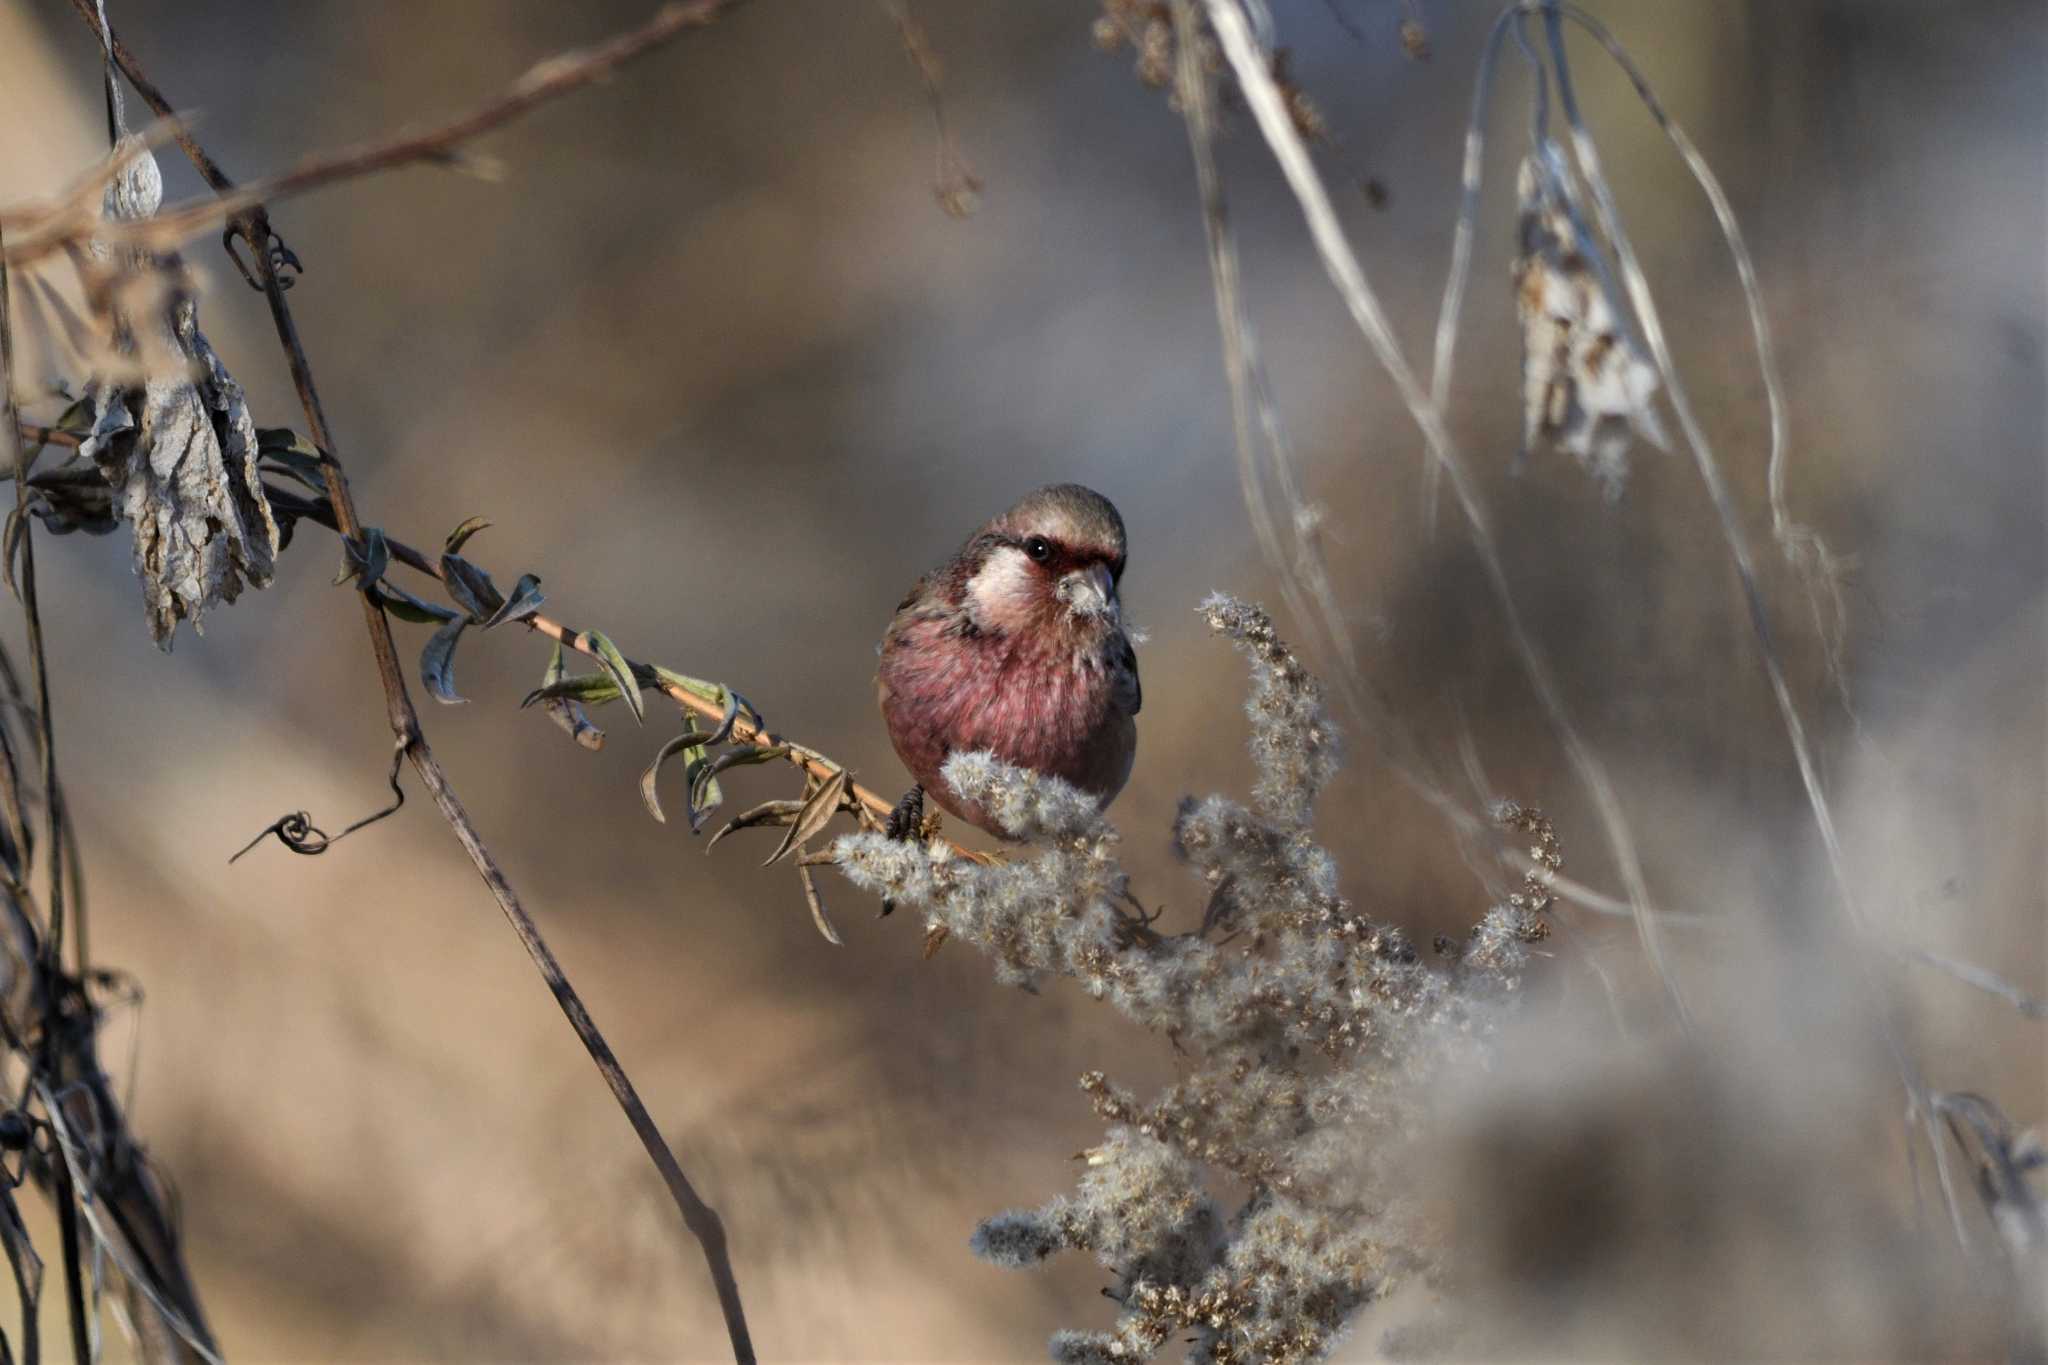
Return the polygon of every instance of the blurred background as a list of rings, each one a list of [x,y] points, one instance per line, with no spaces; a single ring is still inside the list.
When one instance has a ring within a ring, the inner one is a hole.
[[[1140,897],[1191,927],[1203,890],[1173,864],[1166,832],[1183,794],[1245,789],[1240,667],[1191,610],[1213,588],[1280,604],[1241,503],[1192,163],[1179,116],[1091,39],[1089,3],[919,6],[944,70],[947,121],[985,189],[965,221],[934,201],[932,113],[894,23],[878,4],[763,0],[486,140],[503,182],[415,168],[282,203],[273,220],[307,268],[290,296],[365,520],[424,547],[473,514],[495,522],[469,549],[503,581],[538,572],[554,614],[647,659],[739,686],[771,721],[892,794],[906,783],[872,708],[873,645],[904,587],[1028,487],[1072,478],[1116,500],[1132,536],[1125,607],[1150,633],[1137,774],[1114,810]],[[137,974],[148,1004],[110,1023],[107,1062],[133,1090],[133,1127],[177,1181],[192,1263],[226,1353],[245,1359],[695,1359],[725,1352],[701,1262],[621,1116],[447,829],[423,799],[317,859],[232,851],[289,809],[334,830],[381,804],[390,735],[333,538],[303,526],[273,585],[153,649],[124,536],[41,542],[58,743],[90,870],[94,954]],[[1924,967],[1857,974],[1711,509],[1688,460],[1643,448],[1615,505],[1565,456],[1539,451],[1518,475],[1518,340],[1508,276],[1526,75],[1504,61],[1451,419],[1495,516],[1513,583],[1626,802],[1658,903],[1709,921],[1668,930],[1703,1031],[1676,1043],[1629,925],[1567,908],[1532,983],[1545,1034],[1501,1084],[1446,1097],[1473,1284],[1497,1283],[1490,1355],[1882,1355],[2003,1349],[1926,1192],[1917,1211],[1897,1084],[1872,1017],[1903,1036],[1933,1086],[1989,1093],[2022,1125],[2048,1114],[2041,1024]],[[1798,583],[1767,551],[1766,586],[1865,902],[1889,940],[1979,962],[2042,990],[2048,757],[2043,363],[2048,22],[2029,2],[1593,3],[1718,169],[1755,249],[1791,399],[1791,502],[1849,561],[1846,696],[1831,690]],[[764,1359],[1037,1359],[1050,1328],[1108,1321],[1092,1265],[998,1272],[965,1252],[978,1216],[1059,1193],[1099,1130],[1073,1080],[1092,1065],[1143,1086],[1173,1059],[1073,991],[999,991],[965,948],[920,961],[921,926],[823,882],[847,944],[824,944],[761,836],[703,844],[645,815],[634,782],[671,720],[599,713],[611,740],[593,756],[518,703],[547,661],[540,640],[503,631],[466,638],[456,669],[466,708],[423,706],[435,748],[705,1197],[722,1213]],[[1459,522],[1423,522],[1420,439],[1332,293],[1250,119],[1228,112],[1219,149],[1254,316],[1370,683],[1449,773],[1468,734],[1488,787],[1553,815],[1573,876],[1615,887],[1604,840],[1517,665]],[[544,56],[640,22],[644,2],[110,3],[115,28],[236,178],[470,107]],[[1282,0],[1273,7],[1294,75],[1329,123],[1321,163],[1410,358],[1425,363],[1449,249],[1466,109],[1492,6],[1423,0],[1431,59],[1404,57],[1395,0]],[[1767,428],[1740,290],[1705,203],[1622,79],[1575,47],[1582,92],[1691,390],[1761,541]],[[1487,896],[1450,834],[1359,741],[1320,822],[1361,911],[1427,939],[1475,921]],[[63,0],[0,0],[0,200],[48,196],[105,150],[96,44]],[[258,294],[202,239],[203,326],[265,424],[305,428]],[[781,768],[730,777],[735,807],[790,793]],[[1530,1179],[1505,1178],[1500,1146],[1542,1149]],[[171,198],[204,192],[175,153],[161,157]],[[1370,1317],[1346,1350],[1369,1359],[1381,1342]]]

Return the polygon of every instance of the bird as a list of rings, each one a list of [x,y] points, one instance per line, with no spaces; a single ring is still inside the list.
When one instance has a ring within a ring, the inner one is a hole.
[[[878,648],[877,696],[893,747],[916,781],[890,820],[890,833],[904,838],[921,828],[925,794],[958,819],[1006,840],[1013,836],[946,782],[941,768],[955,752],[989,751],[1005,763],[1069,782],[1108,807],[1132,773],[1142,695],[1135,652],[1123,619],[1119,590],[1126,559],[1126,529],[1117,508],[1099,492],[1066,482],[1037,489],[975,531],[949,560],[923,575],[901,600]]]

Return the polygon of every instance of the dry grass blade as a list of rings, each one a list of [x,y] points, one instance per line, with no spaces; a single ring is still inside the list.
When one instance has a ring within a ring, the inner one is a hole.
[[[658,751],[640,777],[639,788],[644,803],[655,821],[666,823],[666,817],[659,800],[658,791],[658,775],[664,763],[678,753],[703,746],[710,738],[691,729],[667,741]]]
[[[1507,620],[1515,650],[1575,770],[1593,800],[1621,877],[1646,955],[1681,1017],[1687,1013],[1681,989],[1669,966],[1628,821],[1605,767],[1580,735],[1566,707],[1552,669],[1523,618],[1498,550],[1489,518],[1438,409],[1425,392],[1402,353],[1386,315],[1344,233],[1330,199],[1238,0],[1204,0],[1213,28],[1259,126],[1301,208],[1327,273],[1427,441],[1432,457],[1442,467],[1463,510],[1492,591]]]
[[[809,866],[800,862],[797,868],[798,877],[815,926],[823,937],[834,946],[843,946],[843,940],[829,918],[815,884],[814,874]]]
[[[806,803],[800,800],[770,800],[734,817],[712,835],[705,845],[707,854],[721,840],[729,834],[749,828],[793,824]]]
[[[2031,995],[1997,974],[1977,965],[1915,947],[1902,947],[1896,950],[1901,957],[1941,971],[1976,989],[2004,1000],[2025,1017],[2037,1019],[2048,1018],[2048,1000]]]

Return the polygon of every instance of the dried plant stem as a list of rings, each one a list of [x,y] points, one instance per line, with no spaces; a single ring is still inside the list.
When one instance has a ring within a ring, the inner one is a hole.
[[[368,593],[363,593],[363,612],[393,733],[587,1049],[671,1193],[686,1226],[699,1242],[716,1289],[735,1360],[749,1365],[755,1358],[720,1219],[694,1190],[617,1059],[467,813],[425,739],[399,663],[387,618]],[[496,102],[430,132],[305,164],[255,196],[281,192],[279,184],[295,188],[446,153],[461,142],[506,122],[538,104],[594,80],[624,62],[717,15],[731,0],[665,5],[648,24],[594,48],[541,61]],[[315,442],[329,457],[322,462],[328,499],[338,533],[353,541],[361,537],[361,525],[312,376],[311,367],[284,294],[276,259],[261,243],[256,241],[255,266]],[[138,66],[130,53],[122,70]]]
[[[134,240],[162,245],[162,238],[181,238],[224,220],[250,243],[257,258],[269,256],[270,227],[263,204],[338,182],[418,162],[458,163],[463,145],[520,117],[540,105],[602,79],[626,63],[661,46],[687,30],[708,26],[740,0],[692,0],[664,5],[644,24],[590,48],[561,53],[537,63],[492,101],[434,127],[307,158],[280,175],[236,186],[179,122],[167,97],[144,77],[134,55],[116,39],[113,46],[116,62],[159,116],[173,120],[174,136],[208,181],[216,199],[167,208],[152,219],[98,225],[97,235],[108,241]],[[19,264],[60,248],[64,240],[55,237],[10,257]],[[99,39],[102,30],[90,4],[73,2]]]
[[[734,719],[729,740],[759,748],[785,749],[784,760],[821,782],[831,780],[842,768],[815,750],[791,741],[742,715]],[[658,691],[681,706],[707,719],[722,722],[726,713],[720,705],[659,676],[651,666],[628,658],[626,662],[642,685]],[[591,659],[601,661],[604,657],[587,634],[538,612],[523,622],[533,631]],[[386,534],[385,542],[394,560],[438,580],[445,576],[438,560]],[[339,529],[328,507],[271,490],[272,503],[335,531]],[[846,792],[871,814],[885,822],[897,803],[874,790],[849,780]],[[944,841],[955,855],[972,858],[982,856],[951,840]]]
[[[127,1135],[120,1108],[106,1088],[96,1055],[96,1012],[84,995],[85,957],[80,944],[78,976],[67,976],[62,967],[63,911],[67,872],[78,865],[65,846],[70,822],[55,771],[50,693],[33,564],[33,524],[27,502],[31,456],[21,441],[14,396],[10,282],[0,241],[0,430],[12,447],[22,564],[15,581],[24,611],[36,690],[35,706],[46,824],[43,852],[49,868],[50,908],[40,932],[28,913],[29,851],[9,756],[9,818],[21,875],[3,895],[21,930],[20,956],[35,985],[14,997],[33,1020],[0,1017],[10,1046],[28,1056],[47,1119],[63,1137],[62,1095],[79,1094],[91,1100],[94,1159],[84,1170],[72,1168],[69,1148],[49,1181],[57,1211],[74,1356],[86,1365],[96,1352],[86,1308],[79,1222],[82,1216],[98,1247],[113,1255],[125,1278],[150,1360],[218,1360],[197,1296],[183,1261],[172,1222]],[[24,701],[11,665],[0,654],[0,676],[16,706]],[[111,1236],[95,1211],[102,1206],[114,1216]],[[35,1330],[25,1325],[24,1337],[34,1359]],[[63,1089],[53,1096],[48,1086],[53,1077]]]
[[[46,852],[50,869],[49,920],[42,944],[52,963],[61,960],[64,919],[64,892],[61,803],[56,794],[53,722],[35,573],[33,527],[28,508],[29,449],[19,440],[14,396],[10,282],[5,260],[0,260],[0,388],[4,388],[4,405],[0,405],[0,421],[13,448],[17,516],[23,519],[17,579],[36,694],[36,714],[46,818]],[[28,879],[27,849],[18,850],[24,859],[23,878]]]
[[[1602,171],[1597,148],[1581,116],[1565,53],[1561,13],[1555,4],[1545,4],[1543,15],[1561,104],[1569,128],[1575,156],[1591,190],[1603,232],[1613,244],[1638,324],[1657,362],[1670,403],[1714,507],[1737,574],[1758,650],[1846,916],[1861,934],[1869,929],[1849,877],[1847,861],[1797,704],[1791,694],[1757,578],[1753,555],[1732,493],[1680,379],[1648,283],[1621,218],[1620,208]],[[1769,385],[1772,413],[1774,514],[1782,478],[1781,400]],[[1758,333],[1759,350],[1767,367],[1771,363],[1767,329]],[[1745,284],[1753,283],[1753,271],[1743,271]]]
[[[1521,11],[1510,7],[1497,18],[1485,44],[1478,69],[1464,138],[1460,208],[1454,232],[1452,260],[1440,309],[1431,374],[1431,399],[1439,411],[1448,410],[1459,320],[1468,283],[1483,179],[1486,116],[1490,101],[1494,69],[1502,41]],[[1431,458],[1424,463],[1424,512],[1426,524],[1433,535],[1436,525],[1443,466]]]
[[[1689,1016],[1680,987],[1667,962],[1641,866],[1621,803],[1604,766],[1573,724],[1550,665],[1521,614],[1496,543],[1489,516],[1436,406],[1404,356],[1384,311],[1344,233],[1327,193],[1238,0],[1204,0],[1211,23],[1262,133],[1298,201],[1327,273],[1424,435],[1434,460],[1441,466],[1466,517],[1475,547],[1506,620],[1516,651],[1575,771],[1591,796],[1619,870],[1645,954],[1682,1019]]]
[[[1979,990],[2003,999],[2026,1018],[2048,1019],[2048,1000],[2030,995],[1997,974],[1974,964],[1916,947],[1902,947],[1895,950],[1901,957],[1941,971]]]

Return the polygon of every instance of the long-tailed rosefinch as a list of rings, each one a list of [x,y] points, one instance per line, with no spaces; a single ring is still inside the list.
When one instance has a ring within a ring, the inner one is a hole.
[[[985,812],[950,789],[940,771],[950,753],[987,750],[1010,764],[1063,779],[1108,804],[1123,787],[1132,769],[1141,696],[1135,653],[1123,627],[1117,589],[1126,560],[1122,517],[1106,498],[1077,484],[1058,484],[1035,491],[973,534],[950,561],[922,577],[900,604],[879,648],[879,702],[895,749],[922,789],[958,818],[1002,836]],[[914,788],[904,810],[922,800]]]

